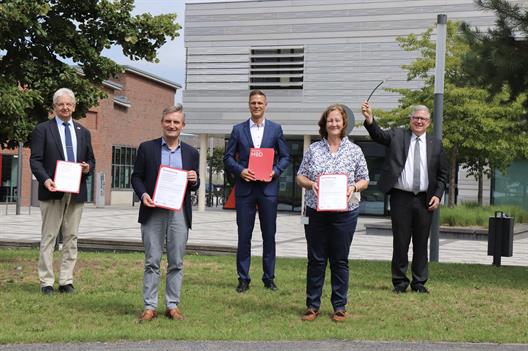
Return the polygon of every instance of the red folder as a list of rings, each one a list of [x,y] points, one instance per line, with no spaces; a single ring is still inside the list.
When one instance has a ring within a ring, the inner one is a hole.
[[[273,169],[274,152],[274,148],[250,148],[250,154],[248,168],[254,173],[256,180],[267,181],[271,180],[271,173]]]

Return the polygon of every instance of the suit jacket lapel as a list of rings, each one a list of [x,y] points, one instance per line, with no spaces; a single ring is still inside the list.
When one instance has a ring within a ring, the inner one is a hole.
[[[253,140],[252,139],[250,130],[249,125],[250,124],[249,119],[243,124],[243,131],[248,141],[248,144],[250,148],[254,148]]]
[[[412,133],[410,129],[409,129],[405,131],[404,146],[404,151],[403,149],[404,154],[403,158],[404,162],[404,164],[408,156],[410,145],[410,144]]]
[[[427,165],[428,169],[431,163],[431,159],[433,150],[433,140],[430,136],[426,134],[426,149]]]
[[[186,148],[187,145],[180,141],[181,154],[182,160],[182,169],[187,170],[188,170],[188,165],[190,164],[190,160],[188,158],[188,154]]]
[[[49,127],[54,140],[55,140],[57,148],[62,159],[62,160],[66,160],[64,153],[63,147],[58,128],[55,118],[54,118],[49,121]]]
[[[153,158],[156,168],[155,168],[157,173],[161,164],[161,150],[162,146],[161,145],[162,139],[158,137],[157,141],[154,146],[154,151]]]
[[[266,119],[264,127],[264,131],[261,143],[261,147],[268,147],[265,145],[269,145],[268,140],[270,137],[272,131],[271,130],[271,126],[269,122]]]
[[[81,157],[80,158],[82,151],[81,151],[83,148],[83,144],[84,140],[83,139],[82,132],[81,128],[77,122],[73,121],[74,130],[75,130],[77,144],[76,161],[79,162]]]

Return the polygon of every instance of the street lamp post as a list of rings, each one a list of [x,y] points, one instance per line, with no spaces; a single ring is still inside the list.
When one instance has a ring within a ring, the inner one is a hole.
[[[446,48],[447,18],[447,14],[439,14],[437,17],[437,29],[436,52],[435,84],[434,91],[434,136],[441,141],[442,137],[443,108],[444,92],[445,57]],[[430,261],[437,262],[439,261],[439,225],[440,207],[433,214],[430,236]]]

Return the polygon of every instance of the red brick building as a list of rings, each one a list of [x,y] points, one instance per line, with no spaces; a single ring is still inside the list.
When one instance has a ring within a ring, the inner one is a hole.
[[[105,99],[101,100],[98,106],[91,109],[79,122],[90,130],[96,161],[96,173],[105,175],[104,196],[106,205],[123,203],[132,204],[132,192],[130,184],[130,178],[137,148],[140,142],[160,136],[160,125],[161,113],[164,108],[174,104],[174,99],[177,89],[182,87],[178,84],[129,66],[124,66],[125,72],[116,79],[109,80],[104,82],[104,89],[109,96]],[[18,193],[17,179],[18,169],[18,150],[1,149],[0,154],[0,202],[14,202]],[[36,181],[32,176],[29,164],[30,150],[24,147],[23,153],[21,206],[38,205],[35,183]],[[95,185],[94,178],[88,180],[89,197],[90,201],[94,201]]]

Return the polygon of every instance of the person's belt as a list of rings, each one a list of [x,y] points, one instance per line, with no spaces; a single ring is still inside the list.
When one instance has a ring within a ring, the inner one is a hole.
[[[404,193],[407,194],[414,196],[425,196],[426,194],[426,192],[420,192],[416,194],[415,194],[411,191],[402,190],[397,188],[393,188],[393,191],[398,192]]]

